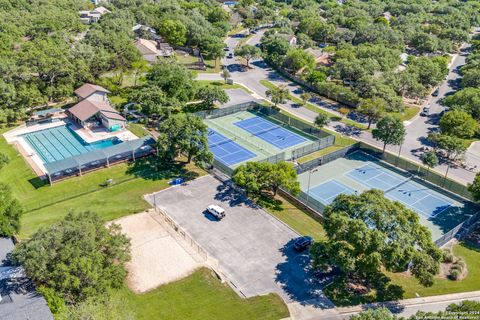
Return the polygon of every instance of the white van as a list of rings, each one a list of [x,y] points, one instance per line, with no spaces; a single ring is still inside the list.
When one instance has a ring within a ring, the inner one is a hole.
[[[218,219],[221,220],[224,216],[225,218],[225,210],[219,206],[215,205],[210,205],[207,207],[207,211]]]

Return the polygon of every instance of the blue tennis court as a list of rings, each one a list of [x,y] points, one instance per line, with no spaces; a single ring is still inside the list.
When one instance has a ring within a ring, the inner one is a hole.
[[[345,194],[349,195],[355,193],[355,190],[333,179],[316,186],[310,190],[309,195],[314,198],[320,201],[326,205],[330,205],[337,196],[341,194]]]
[[[256,136],[270,144],[271,144],[280,149],[285,149],[302,143],[308,140],[299,135],[288,130],[284,128],[261,117],[254,117],[239,121],[234,123],[234,124],[242,129],[247,131],[255,136]]]
[[[359,168],[356,168],[346,173],[345,175],[359,182],[372,188],[379,189],[383,191],[386,191],[402,183],[408,179],[406,178],[395,175],[380,166],[373,163],[370,163]]]
[[[380,166],[373,163],[369,163],[361,167],[356,168],[346,173],[345,175],[373,189],[379,189],[385,192],[385,196],[392,200],[398,201],[427,218],[432,218],[451,207],[452,203],[438,193],[415,182],[405,177],[396,174]]]
[[[236,143],[232,140],[227,138],[219,133],[209,128],[208,136],[209,148],[214,155],[216,159],[229,166],[242,162],[255,157],[257,155]]]
[[[417,183],[412,181],[409,181],[404,184],[386,193],[387,198],[398,201],[417,212],[428,218],[432,218],[451,207],[453,204],[444,197]]]

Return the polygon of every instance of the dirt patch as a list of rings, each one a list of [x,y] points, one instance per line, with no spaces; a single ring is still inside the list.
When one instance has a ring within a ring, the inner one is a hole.
[[[154,210],[124,217],[113,222],[122,226],[123,232],[131,239],[132,247],[131,251],[132,259],[127,265],[127,269],[129,273],[127,279],[127,284],[130,289],[138,293],[142,293],[153,289],[161,285],[181,279],[189,275],[198,268],[203,266],[202,259],[186,249],[183,244],[170,235],[167,229],[154,218]]]

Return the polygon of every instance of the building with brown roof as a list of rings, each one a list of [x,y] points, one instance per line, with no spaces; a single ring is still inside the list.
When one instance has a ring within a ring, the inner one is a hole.
[[[173,55],[173,48],[167,43],[160,40],[151,40],[140,38],[134,42],[137,49],[141,54],[147,62],[153,63],[160,57],[168,57]]]
[[[107,95],[110,91],[100,86],[92,84],[85,84],[74,91],[80,101],[68,110],[67,113],[72,120],[86,128],[90,128],[102,126],[112,131],[114,131],[125,128],[126,120],[120,113],[111,106]]]

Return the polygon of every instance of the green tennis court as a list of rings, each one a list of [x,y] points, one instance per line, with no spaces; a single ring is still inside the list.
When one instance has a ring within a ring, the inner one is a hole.
[[[375,158],[361,151],[357,151],[344,157],[298,175],[302,191],[308,193],[308,197],[316,199],[325,205],[330,204],[338,194],[348,194],[359,193],[371,189],[379,189],[385,192],[385,196],[391,200],[399,202],[418,213],[421,223],[430,229],[434,240],[439,238],[478,211],[478,207],[469,202],[434,189],[418,180],[402,173],[381,163]]]

